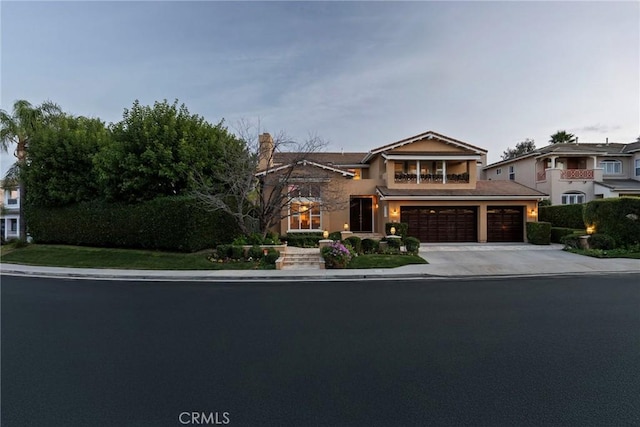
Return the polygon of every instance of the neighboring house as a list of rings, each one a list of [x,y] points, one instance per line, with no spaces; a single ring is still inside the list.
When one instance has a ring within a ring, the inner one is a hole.
[[[364,236],[371,233],[383,235],[386,222],[408,222],[408,234],[418,238],[423,242],[521,242],[526,240],[525,222],[537,220],[537,204],[546,194],[515,182],[479,179],[482,168],[486,163],[486,150],[434,132],[430,131],[377,148],[365,153],[311,153],[305,159],[306,177],[308,181],[324,181],[327,189],[337,189],[343,203],[341,207],[332,210],[320,209],[318,201],[323,199],[323,190],[313,194],[302,194],[290,202],[290,216],[283,219],[277,232],[281,234],[304,231],[341,230],[345,227]],[[265,171],[285,170],[297,153],[275,153],[269,168],[263,161],[259,175],[266,175]],[[269,152],[269,136],[264,134],[262,152]],[[304,182],[305,178],[301,177],[298,182]]]
[[[0,218],[1,236],[6,240],[19,237],[20,217],[20,203],[19,190],[16,186],[15,188],[0,188]]]
[[[627,196],[640,196],[640,142],[626,144],[618,143],[566,143],[550,145],[512,159],[498,162],[485,167],[483,171],[484,178],[490,180],[511,180],[549,194],[552,205],[583,203],[599,198]]]

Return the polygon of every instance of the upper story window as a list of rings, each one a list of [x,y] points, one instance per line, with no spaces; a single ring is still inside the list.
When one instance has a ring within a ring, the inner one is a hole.
[[[502,170],[501,168],[497,168],[496,171],[496,175],[501,175],[502,171]]]
[[[512,164],[512,166],[509,166],[509,180],[515,180],[515,168]]]
[[[618,174],[622,174],[622,165],[621,161],[617,160],[604,160],[600,162],[600,166],[603,170],[603,174],[608,175]]]
[[[10,190],[8,191],[7,192],[7,205],[16,205],[18,204],[19,194],[18,190]]]
[[[579,193],[575,192],[577,193],[564,193],[562,196],[562,204],[580,204],[584,203],[585,196],[584,193]]]
[[[640,177],[640,159],[636,159],[635,162],[635,176]]]

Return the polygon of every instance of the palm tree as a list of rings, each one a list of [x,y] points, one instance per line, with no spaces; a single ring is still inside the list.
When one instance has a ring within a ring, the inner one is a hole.
[[[575,143],[577,140],[576,136],[563,130],[558,130],[555,134],[551,135],[551,139],[548,141],[552,144],[563,143]]]
[[[36,132],[39,126],[48,124],[52,118],[62,114],[60,107],[56,104],[50,101],[43,102],[40,106],[35,107],[25,100],[19,100],[14,103],[12,114],[0,109],[0,151],[7,152],[14,143],[16,148],[14,154],[17,159],[17,163],[10,169],[5,181],[18,180],[20,193],[20,239],[26,239],[26,224],[24,212],[25,199],[26,191],[24,183],[20,180],[20,170],[25,164],[30,137]]]

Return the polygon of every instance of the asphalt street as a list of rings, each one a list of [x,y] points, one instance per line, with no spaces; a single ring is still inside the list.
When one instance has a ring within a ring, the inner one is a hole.
[[[127,282],[53,279],[1,276],[2,426],[170,426],[196,424],[183,413],[206,414],[201,419],[234,426],[434,425],[439,426],[640,425],[640,275],[633,274],[550,278],[414,280],[251,283]]]

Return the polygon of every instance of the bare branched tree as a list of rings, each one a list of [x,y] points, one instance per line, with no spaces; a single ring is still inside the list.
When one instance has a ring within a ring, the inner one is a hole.
[[[330,179],[337,176],[336,170],[325,166],[314,160],[314,155],[320,152],[326,147],[326,143],[319,137],[311,134],[303,143],[296,142],[282,132],[274,136],[267,134],[259,135],[259,129],[246,121],[241,121],[236,128],[236,134],[243,144],[225,147],[222,153],[224,166],[212,176],[197,176],[194,194],[202,203],[205,208],[212,211],[221,210],[234,217],[243,233],[248,234],[258,232],[265,236],[271,228],[279,224],[282,219],[299,212],[290,209],[292,202],[298,201],[311,203],[325,212],[343,208],[349,203],[341,189],[340,180]]]

